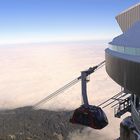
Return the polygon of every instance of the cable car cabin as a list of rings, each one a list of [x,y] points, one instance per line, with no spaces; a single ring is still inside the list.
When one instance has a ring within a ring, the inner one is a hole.
[[[104,112],[100,107],[88,105],[86,108],[83,104],[82,106],[81,106],[77,109],[74,111],[73,117],[70,120],[70,122],[74,124],[78,124],[90,127],[96,129],[101,129],[108,125],[108,120],[105,113]]]

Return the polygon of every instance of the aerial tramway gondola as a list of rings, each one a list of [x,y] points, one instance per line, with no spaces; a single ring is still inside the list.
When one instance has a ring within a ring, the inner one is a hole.
[[[73,115],[71,119],[70,118],[70,122],[74,124],[78,124],[90,127],[96,129],[101,129],[108,125],[108,120],[105,113],[104,112],[100,107],[96,106],[88,105],[87,107],[83,105],[81,106],[75,110]]]
[[[87,76],[94,72],[98,67],[96,66],[94,67],[89,69],[89,70],[81,72],[81,77],[82,91],[83,105],[82,105],[74,111],[72,118],[71,117],[70,122],[74,124],[78,124],[90,127],[96,129],[101,129],[108,125],[108,120],[105,113],[104,112],[101,108],[97,106],[89,105],[88,100],[86,87],[87,85]]]
[[[96,66],[88,69],[89,70],[83,71],[81,72],[81,76],[80,76],[64,86],[48,96],[34,105],[34,108],[38,107],[41,104],[53,98],[61,93],[67,89],[74,85],[81,80],[82,92],[83,105],[82,105],[74,111],[72,118],[71,117],[70,122],[74,124],[78,124],[90,127],[96,129],[101,129],[108,125],[108,120],[106,115],[102,109],[98,106],[89,105],[88,101],[87,92],[87,81],[88,83],[87,77],[91,74],[96,70],[100,68],[104,63],[106,61],[103,61],[103,62]]]

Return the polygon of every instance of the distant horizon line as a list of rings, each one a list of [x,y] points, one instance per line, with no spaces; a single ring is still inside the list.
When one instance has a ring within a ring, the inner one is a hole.
[[[21,45],[36,44],[53,44],[60,43],[58,44],[65,43],[87,43],[85,42],[89,43],[87,42],[92,43],[100,43],[100,42],[104,43],[108,42],[107,43],[112,39],[95,39],[91,40],[73,40],[69,41],[71,40],[59,41],[40,41],[34,42],[36,41],[31,42],[33,41],[29,42],[15,42],[11,43],[13,42],[7,43],[0,43],[0,46],[4,46],[2,45],[6,46],[9,45],[7,46],[12,45]]]

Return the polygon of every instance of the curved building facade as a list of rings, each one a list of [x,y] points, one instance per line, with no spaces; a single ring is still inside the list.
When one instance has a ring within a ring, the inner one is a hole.
[[[134,56],[130,57],[128,54],[124,54],[122,55],[119,51],[119,53],[108,48],[108,49],[105,50],[106,68],[106,70],[109,76],[116,82],[121,86],[133,93],[140,96],[140,57],[138,56]],[[135,59],[139,59],[139,63],[138,61],[135,61]],[[129,60],[128,58],[129,56]]]
[[[106,66],[106,70],[109,76],[116,82],[121,86],[128,90],[128,91],[137,95],[140,96],[140,16],[137,14],[140,13],[140,4],[138,4],[134,6],[125,11],[117,16],[117,20],[123,32],[122,34],[114,38],[109,44],[109,46],[105,51]],[[132,12],[134,17],[132,20],[128,20],[128,18],[132,16]]]
[[[130,132],[136,132],[137,135],[138,136],[132,139],[137,140],[140,136],[140,4],[138,4],[126,10],[120,14],[116,17],[117,21],[118,22],[123,33],[120,35],[116,37],[109,43],[109,47],[105,50],[106,70],[106,71],[111,78],[117,83],[124,88],[123,92],[130,96],[127,98],[121,101],[119,101],[119,105],[117,108],[117,114],[122,115],[127,112],[131,113],[132,122],[134,129],[135,127],[135,131],[133,130]],[[121,134],[127,133],[128,135],[128,130],[124,132]],[[123,134],[122,137],[120,135],[120,139],[124,139]],[[129,136],[126,138],[129,139]],[[127,93],[131,93],[131,95],[129,94]]]

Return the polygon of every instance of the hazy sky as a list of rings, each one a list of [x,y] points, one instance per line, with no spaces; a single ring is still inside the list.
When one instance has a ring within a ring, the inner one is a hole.
[[[123,10],[134,4],[138,3],[140,0],[0,0],[0,44],[5,43],[28,42],[56,41],[79,40],[93,40],[113,38],[117,34],[121,32],[116,22],[114,17]]]

